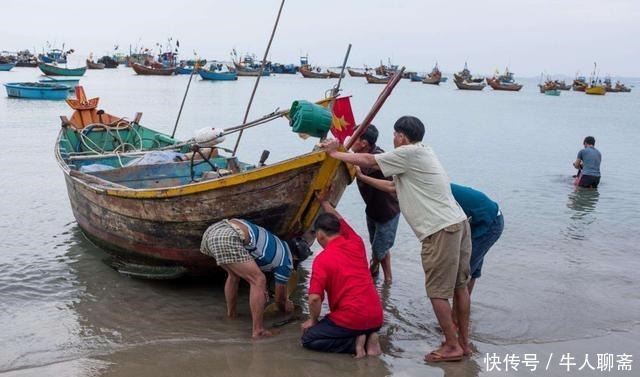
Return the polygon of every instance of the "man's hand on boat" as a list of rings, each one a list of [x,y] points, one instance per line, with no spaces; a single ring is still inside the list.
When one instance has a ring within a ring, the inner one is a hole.
[[[326,149],[327,154],[329,154],[329,156],[339,148],[340,144],[340,142],[336,139],[328,139],[326,140],[321,142],[320,145],[321,147]]]

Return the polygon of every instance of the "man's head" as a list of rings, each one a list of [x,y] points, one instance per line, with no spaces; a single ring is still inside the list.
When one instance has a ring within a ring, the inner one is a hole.
[[[425,133],[425,128],[423,123],[417,118],[413,116],[402,116],[394,123],[394,137],[393,141],[396,148],[403,145],[413,144],[422,141]]]
[[[586,136],[583,143],[585,147],[588,146],[594,146],[595,144],[595,138],[592,136]]]
[[[301,237],[295,237],[287,241],[287,244],[292,254],[293,261],[293,265],[294,269],[297,269],[298,265],[305,260],[314,253],[310,249],[309,244]]]
[[[314,224],[315,234],[316,232],[316,238],[319,244],[323,247],[332,239],[340,234],[340,222],[338,218],[334,215],[329,213],[321,213],[317,218]]]
[[[377,128],[371,123],[365,130],[360,137],[356,140],[351,148],[352,151],[358,153],[366,153],[370,151],[375,145],[377,141],[379,133]]]

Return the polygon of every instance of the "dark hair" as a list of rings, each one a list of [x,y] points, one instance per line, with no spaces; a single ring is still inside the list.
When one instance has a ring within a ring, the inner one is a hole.
[[[298,236],[291,239],[287,241],[287,245],[288,245],[293,257],[294,257],[293,264],[294,269],[297,269],[297,267],[302,261],[306,260],[309,256],[313,254],[308,244],[303,237]]]
[[[412,143],[422,141],[425,133],[425,127],[423,123],[417,118],[413,116],[402,116],[395,122],[394,127],[394,131],[404,134]]]
[[[335,215],[328,213],[321,213],[317,218],[314,224],[314,228],[316,231],[320,230],[324,231],[327,235],[332,236],[340,233],[340,224],[339,220]]]
[[[595,138],[592,136],[588,136],[584,138],[584,143],[588,145],[595,145]]]
[[[370,146],[374,146],[376,144],[379,134],[379,130],[374,126],[376,125],[370,124],[360,136],[360,138],[368,142]]]

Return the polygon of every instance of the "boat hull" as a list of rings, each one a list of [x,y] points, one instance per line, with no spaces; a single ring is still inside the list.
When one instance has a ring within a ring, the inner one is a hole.
[[[385,84],[389,82],[390,78],[391,77],[377,77],[369,74],[365,74],[365,77],[368,83],[373,84]]]
[[[134,62],[130,62],[129,65],[138,75],[154,75],[169,76],[174,74],[176,70],[176,67],[168,68],[156,68],[148,67],[138,63]]]
[[[347,70],[350,76],[353,77],[363,77],[365,76],[364,72],[360,72],[353,69],[347,68]]]
[[[190,273],[197,275],[211,272],[216,263],[213,259],[200,253],[200,245],[203,233],[211,224],[226,218],[243,218],[266,227],[279,236],[284,237],[301,234],[310,229],[319,209],[314,192],[325,188],[331,182],[333,203],[337,203],[352,176],[345,164],[330,158],[323,152],[314,152],[268,166],[211,180],[163,189],[135,189],[104,186],[83,178],[84,173],[72,173],[58,151],[56,156],[63,171],[73,213],[79,225],[86,235],[97,244],[122,258],[151,264],[184,266]]]
[[[237,80],[237,72],[219,72],[203,70],[199,70],[199,74],[203,80],[222,81],[230,81]]]
[[[8,83],[4,85],[6,89],[8,97],[18,98],[33,99],[56,100],[62,100],[67,98],[68,94],[68,88],[65,86],[52,84],[32,83]]]
[[[105,68],[105,64],[103,63],[97,63],[88,59],[87,58],[86,63],[88,69],[92,69],[101,70]]]
[[[469,83],[470,82],[454,80],[454,82],[458,89],[463,90],[471,90],[480,91],[484,89],[486,85],[487,84],[481,83],[477,83],[473,82]]]
[[[329,78],[330,74],[327,72],[315,72],[308,69],[304,68],[301,67],[299,71],[304,78],[315,78],[324,79]]]
[[[74,68],[74,69],[63,68],[43,63],[38,66],[41,71],[46,75],[51,76],[82,76],[85,74],[87,67]]]
[[[0,64],[0,71],[9,71],[15,67],[15,63],[2,63],[4,64]]]
[[[585,93],[591,95],[604,95],[606,94],[606,90],[604,86],[595,86],[593,87],[589,87],[585,89]]]

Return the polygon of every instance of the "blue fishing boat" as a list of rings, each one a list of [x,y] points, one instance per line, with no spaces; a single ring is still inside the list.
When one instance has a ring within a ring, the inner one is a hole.
[[[54,84],[42,83],[23,82],[21,83],[8,83],[4,84],[8,96],[16,98],[36,99],[59,100],[67,99],[68,93],[68,89],[66,86]]]
[[[203,80],[226,81],[238,80],[238,76],[237,72],[225,71],[227,72],[212,70],[208,70],[202,69],[198,72]]]
[[[427,76],[423,75],[420,75],[416,73],[411,75],[410,78],[412,82],[419,82],[423,81],[423,79]]]
[[[548,89],[544,91],[545,96],[546,95],[555,96],[559,96],[561,93],[562,92],[558,89]]]
[[[78,79],[57,79],[49,77],[38,80],[40,83],[51,84],[61,85],[65,86],[71,91],[78,85],[80,80]]]
[[[39,57],[40,60],[46,63],[52,63],[67,64],[67,52],[59,49],[53,49],[45,54],[40,54]],[[73,50],[68,51],[73,53]]]
[[[0,63],[0,71],[10,71],[15,65],[15,63]]]
[[[45,75],[52,76],[83,76],[86,71],[87,67],[86,66],[78,68],[71,68],[73,69],[66,68],[62,68],[57,66],[51,65],[45,63],[41,63],[38,67]]]

